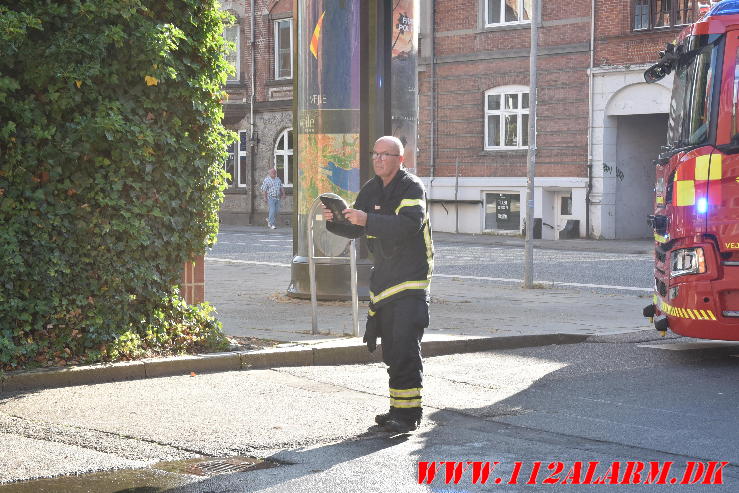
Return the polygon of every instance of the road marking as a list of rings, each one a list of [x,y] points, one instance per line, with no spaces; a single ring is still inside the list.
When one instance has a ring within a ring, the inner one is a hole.
[[[271,266],[286,267],[290,267],[289,262],[288,264],[272,262],[250,261],[234,259],[216,258],[210,257],[206,257],[206,261],[211,261],[216,262],[237,264],[260,265]]]
[[[538,284],[545,284],[553,286],[561,286],[582,287],[608,289],[637,291],[644,292],[653,292],[652,288],[642,288],[622,286],[606,285],[544,281],[534,281]],[[273,266],[284,267],[290,267],[290,264],[273,262],[251,261],[210,257],[206,257],[207,262],[208,261],[237,264]],[[466,279],[516,283],[523,283],[522,279],[500,278],[460,275],[438,274],[434,274],[433,277]]]
[[[559,286],[582,287],[620,290],[624,290],[644,292],[652,292],[654,288],[644,288],[613,285],[602,285],[596,284],[574,283],[550,281],[545,281],[535,280],[535,284],[544,284],[554,286]],[[522,283],[523,279],[498,278],[475,276],[460,275],[438,274],[433,274],[433,277],[453,278],[479,280],[502,282]]]

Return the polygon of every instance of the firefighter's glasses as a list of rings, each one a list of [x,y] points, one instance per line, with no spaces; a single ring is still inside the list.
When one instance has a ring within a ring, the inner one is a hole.
[[[401,155],[399,154],[392,154],[383,152],[379,153],[372,151],[368,152],[373,160],[378,160],[383,161],[389,158],[390,157],[398,157]]]

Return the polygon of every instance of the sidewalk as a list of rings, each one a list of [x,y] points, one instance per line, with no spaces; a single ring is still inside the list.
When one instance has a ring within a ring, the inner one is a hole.
[[[360,303],[359,337],[352,337],[351,305],[348,301],[319,303],[318,320],[319,334],[311,334],[311,301],[288,298],[285,293],[290,281],[290,268],[233,261],[214,261],[206,258],[206,300],[215,306],[226,334],[277,341],[275,348],[252,351],[240,351],[218,354],[151,359],[126,363],[6,374],[0,385],[1,392],[204,372],[290,366],[361,363],[381,360],[381,350],[369,354],[361,341],[367,309],[367,303]],[[423,351],[426,356],[504,348],[580,342],[589,336],[652,330],[640,313],[651,294],[620,295],[595,293],[584,289],[551,288],[526,290],[516,286],[501,286],[482,280],[439,277],[432,281],[431,323],[424,337]],[[545,248],[630,253],[646,253],[653,245],[648,241],[564,240],[560,242],[543,242],[537,239],[537,248]],[[524,241],[520,238],[436,233],[436,238],[448,241],[519,245]],[[224,227],[232,232],[236,227]]]

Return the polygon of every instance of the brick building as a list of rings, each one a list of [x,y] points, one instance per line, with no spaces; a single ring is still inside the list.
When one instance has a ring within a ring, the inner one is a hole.
[[[434,1],[435,9],[422,12],[420,74],[419,174],[425,177],[432,205],[431,216],[435,230],[477,233],[484,231],[520,234],[525,214],[528,115],[529,109],[529,62],[531,2],[527,0],[468,0]],[[590,0],[574,0],[570,2],[543,2],[539,32],[538,85],[537,179],[535,183],[535,217],[542,219],[542,236],[554,239],[568,219],[581,219],[576,235],[585,234],[585,201],[587,184],[588,77],[590,30]]]
[[[676,38],[682,28],[697,19],[700,11],[709,8],[711,1],[678,0],[599,0],[595,3],[595,33],[592,93],[592,191],[590,196],[592,217],[592,232],[596,237],[615,238],[634,238],[650,236],[651,232],[644,219],[646,214],[653,209],[655,170],[652,161],[665,143],[672,75],[656,84],[645,84],[642,72],[656,61],[657,53]]]
[[[537,116],[537,145],[534,216],[541,219],[541,236],[546,239],[573,236],[603,238],[639,238],[651,236],[645,218],[653,208],[654,167],[651,163],[665,142],[671,78],[652,85],[644,83],[642,72],[656,60],[657,52],[674,39],[684,25],[694,21],[701,6],[696,0],[573,0],[572,2],[540,1]],[[425,177],[432,203],[431,217],[436,231],[520,233],[523,227],[527,189],[526,176],[530,29],[532,16],[530,0],[436,0],[434,9],[423,11],[420,70],[419,174]]]
[[[535,216],[540,221],[542,238],[552,239],[567,236],[606,238],[638,238],[650,235],[644,217],[652,210],[654,171],[651,161],[664,143],[671,77],[651,86],[644,83],[642,74],[667,42],[673,40],[683,25],[694,20],[701,6],[697,0],[546,0],[540,2],[538,75]],[[428,187],[433,228],[439,231],[521,233],[525,216],[530,34],[531,0],[420,0],[419,111],[417,171]],[[223,222],[260,223],[267,212],[258,189],[268,167],[276,166],[284,183],[292,183],[292,0],[222,0],[222,6],[237,16],[239,23],[224,34],[240,47],[233,60],[239,74],[226,86],[230,97],[224,104],[226,125],[241,135],[225,167],[235,176],[220,214]],[[293,206],[290,195],[283,205],[282,224],[289,222]]]
[[[226,88],[229,97],[224,103],[224,125],[239,134],[238,143],[229,149],[229,158],[224,165],[233,178],[226,192],[220,214],[221,222],[235,224],[261,224],[267,214],[267,205],[259,188],[270,167],[276,167],[279,176],[286,185],[287,198],[283,201],[278,225],[289,225],[293,205],[292,184],[292,100],[293,80],[292,39],[293,35],[292,0],[221,0],[221,8],[232,13],[238,22],[225,30],[224,36],[238,47],[230,56],[230,61],[236,68],[236,74],[229,79]]]

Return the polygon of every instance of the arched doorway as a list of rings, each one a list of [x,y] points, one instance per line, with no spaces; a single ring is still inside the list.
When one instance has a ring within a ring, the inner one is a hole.
[[[628,85],[615,92],[608,101],[605,110],[603,157],[603,189],[613,197],[613,230],[615,239],[633,239],[650,237],[652,233],[646,222],[646,215],[653,213],[655,174],[654,160],[665,143],[670,92],[664,85],[656,84],[637,83]]]

